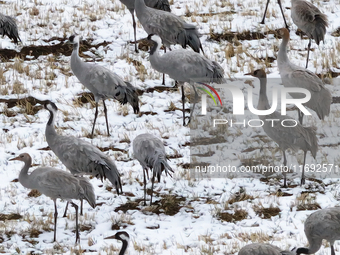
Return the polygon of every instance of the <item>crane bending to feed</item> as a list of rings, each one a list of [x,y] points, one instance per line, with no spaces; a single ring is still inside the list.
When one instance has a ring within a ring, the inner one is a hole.
[[[152,172],[152,184],[151,193],[150,206],[152,203],[154,180],[156,176],[159,183],[160,181],[162,172],[165,171],[166,175],[170,175],[172,178],[171,172],[173,173],[172,169],[167,162],[167,159],[164,146],[161,140],[155,136],[151,134],[145,133],[146,134],[141,134],[136,137],[133,142],[133,152],[134,156],[139,162],[143,166],[144,186],[144,205],[146,205],[146,173],[148,177],[148,170],[150,169]]]

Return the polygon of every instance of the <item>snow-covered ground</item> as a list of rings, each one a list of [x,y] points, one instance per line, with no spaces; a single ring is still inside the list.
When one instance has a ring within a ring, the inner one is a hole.
[[[182,126],[182,112],[173,108],[181,109],[181,93],[175,89],[161,92],[146,89],[161,85],[161,75],[152,69],[146,51],[134,52],[134,45],[128,43],[133,37],[132,19],[129,11],[117,0],[36,0],[32,1],[0,1],[1,13],[16,17],[22,44],[16,47],[8,38],[0,39],[2,49],[19,49],[28,46],[48,46],[64,43],[71,34],[77,33],[93,45],[80,56],[87,61],[96,62],[112,70],[144,92],[140,97],[141,115],[134,114],[131,105],[123,106],[112,100],[107,100],[111,136],[107,138],[103,108],[101,103],[94,138],[89,140],[95,109],[91,103],[79,104],[80,93],[87,91],[71,72],[69,62],[70,57],[56,51],[36,58],[32,55],[24,59],[4,58],[6,50],[0,50],[0,180],[0,213],[7,215],[20,214],[20,219],[3,221],[0,216],[0,252],[10,254],[117,254],[122,244],[117,240],[103,240],[121,228],[128,232],[131,240],[126,254],[236,254],[243,245],[254,242],[268,242],[285,249],[308,245],[303,229],[304,220],[318,205],[323,208],[339,205],[339,179],[323,179],[321,184],[309,179],[303,187],[298,186],[300,174],[288,175],[290,188],[280,190],[283,179],[235,178],[194,178],[187,172],[190,161],[190,128]],[[22,103],[10,108],[3,100],[22,98],[32,96],[40,100],[52,100],[60,108],[55,126],[60,134],[80,137],[103,149],[115,161],[122,176],[123,194],[118,197],[109,182],[92,179],[98,206],[94,209],[84,202],[84,216],[80,216],[80,244],[74,245],[75,211],[70,207],[68,218],[62,218],[65,202],[58,201],[57,242],[53,243],[53,201],[46,196],[28,197],[29,191],[18,182],[14,182],[24,163],[8,160],[26,151],[31,154],[34,166],[52,166],[66,170],[52,151],[46,150],[45,127],[50,114],[40,106]],[[198,27],[206,57],[216,61],[224,68],[226,77],[238,78],[256,68],[266,68],[269,78],[279,78],[276,56],[281,39],[268,32],[279,28],[284,24],[276,0],[270,3],[265,26],[260,24],[266,0],[183,1],[171,0],[172,12]],[[224,133],[224,140],[219,141],[214,151],[237,166],[260,164],[264,159],[279,166],[282,162],[281,152],[275,143],[268,139],[261,128],[224,127],[219,133]],[[162,176],[162,182],[155,184],[154,207],[143,206],[143,176],[141,166],[133,157],[131,146],[134,138],[145,131],[162,138],[174,172],[173,178]],[[334,97],[340,97],[339,80],[327,77],[328,73],[340,73],[340,40],[334,32],[340,23],[340,0],[313,1],[328,16],[330,23],[325,40],[319,47],[313,41],[309,69],[318,74],[326,74],[329,89]],[[308,152],[307,163],[339,164],[340,124],[339,104],[332,104],[330,116],[321,122],[315,114],[304,119],[306,125],[315,125],[318,129],[319,151],[315,160]],[[291,31],[288,55],[293,63],[305,66],[308,40],[295,34],[296,28],[290,17],[290,10],[285,8],[284,12]],[[266,37],[258,40],[211,40],[213,33],[262,32]],[[302,164],[303,152],[289,153],[288,160],[289,164]],[[137,39],[145,38],[147,34],[138,22]],[[255,81],[254,101],[257,102],[259,85],[257,80],[248,78]],[[322,246],[318,254],[330,254],[330,246]],[[227,212],[235,216],[230,222],[224,220]],[[166,76],[166,86],[173,86],[175,82]],[[289,116],[297,117],[296,111],[288,111]],[[283,7],[290,7],[290,1],[284,0]],[[232,103],[228,101],[227,108],[231,109]],[[244,91],[250,86],[242,84]],[[340,249],[336,242],[336,252]]]

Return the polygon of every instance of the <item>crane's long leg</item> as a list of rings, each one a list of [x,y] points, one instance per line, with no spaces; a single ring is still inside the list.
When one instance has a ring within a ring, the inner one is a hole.
[[[332,243],[331,248],[331,255],[335,255],[334,245]]]
[[[299,121],[302,126],[303,122],[304,113],[298,109],[298,113]]]
[[[63,217],[66,217],[67,215],[67,213],[69,202],[67,202],[66,207],[64,212]],[[80,215],[83,216],[83,199],[81,199],[81,208]]]
[[[67,215],[67,213],[69,202],[67,202],[63,216],[64,217],[68,216]]]
[[[146,178],[145,173],[146,169],[143,169],[144,183],[144,206],[146,206]]]
[[[104,110],[106,122],[107,131],[107,135],[110,136],[109,127],[108,123],[107,110],[104,98],[103,100]]]
[[[81,206],[80,215],[83,216],[83,199],[81,199]]]
[[[286,28],[289,30],[289,28],[286,21],[283,10],[281,2],[281,0],[277,0],[278,3],[283,17]]]
[[[79,233],[78,218],[78,205],[74,204],[76,203],[71,202],[71,205],[75,208],[76,216],[76,242],[75,242],[76,244],[79,240]]]
[[[311,38],[309,39],[308,48],[307,57],[306,64],[306,68],[308,68],[309,55],[310,51],[311,43]]]
[[[57,212],[56,198],[54,201],[55,212],[54,215],[54,243],[56,240],[56,234],[57,220],[58,210]]]
[[[267,10],[270,0],[267,0],[267,1],[264,13],[261,23],[261,24],[265,24],[265,19]]]
[[[165,73],[163,73],[162,85],[165,85]],[[164,53],[166,53],[166,48],[164,45]]]
[[[285,166],[287,166],[287,162],[285,150],[283,150],[283,155],[284,159],[283,164]],[[286,177],[286,173],[285,172],[283,173],[284,177],[284,183],[283,188],[287,188]]]
[[[133,24],[134,33],[134,37],[135,43],[134,41],[135,45],[135,52],[137,53],[139,52],[137,48],[136,32],[136,24],[134,15],[134,11],[131,12],[130,10],[132,16]]]
[[[193,88],[195,93],[195,96],[193,104],[193,108],[192,108],[190,113],[189,120],[186,125],[186,126],[189,125],[190,122],[193,114],[194,112],[195,107],[196,103],[196,100],[198,96],[197,89],[196,91],[195,85],[192,85]]]
[[[182,82],[180,82],[182,91],[182,102],[183,118],[183,126],[185,126],[185,100],[184,87],[184,83]]]
[[[93,135],[96,121],[98,113],[98,102],[96,102],[96,107],[95,116],[93,124],[93,126],[91,134],[91,138],[93,138]]]
[[[304,155],[303,168],[301,178],[301,182],[300,186],[304,185],[305,183],[305,178],[304,173],[305,163],[307,151],[304,151]]]
[[[153,173],[152,182],[151,193],[150,206],[152,205],[153,192],[154,184],[155,175]]]

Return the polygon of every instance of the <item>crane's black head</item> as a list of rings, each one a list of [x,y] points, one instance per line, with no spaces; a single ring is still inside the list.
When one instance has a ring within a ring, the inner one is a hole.
[[[69,42],[72,44],[79,44],[80,39],[78,35],[74,34],[69,37]]]
[[[295,250],[297,255],[304,254],[309,254],[309,249],[307,248],[298,248]]]
[[[52,112],[56,112],[58,109],[56,105],[52,102],[48,100],[46,100],[44,104],[44,108],[49,111]]]
[[[105,239],[115,239],[119,240],[123,242],[128,242],[129,240],[129,234],[127,232],[123,231],[118,231],[115,235],[104,238]]]

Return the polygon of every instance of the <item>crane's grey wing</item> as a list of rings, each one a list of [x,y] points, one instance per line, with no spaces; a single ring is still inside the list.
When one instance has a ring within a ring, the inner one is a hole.
[[[97,65],[93,65],[93,66],[87,76],[86,79],[94,90],[89,89],[95,94],[95,97],[97,93],[101,98],[106,98],[106,97],[115,99],[122,104],[130,103],[134,110],[134,113],[139,113],[138,93],[136,89],[129,83],[121,79],[118,75],[106,68],[102,66]]]
[[[166,38],[166,42],[163,41],[164,44],[169,43],[174,44],[177,40],[177,35],[184,29],[183,25],[184,21],[182,20],[177,16],[171,13],[166,12],[157,10],[153,10],[152,15],[151,15],[147,18],[145,22],[142,23],[143,27],[148,34],[154,34],[159,35],[162,39]]]
[[[284,149],[290,148],[297,152],[299,149],[306,150],[310,150],[315,158],[316,153],[318,149],[318,140],[316,136],[316,127],[304,127],[300,124],[296,120],[282,116],[278,112],[274,112],[274,113],[261,118],[268,119],[264,122],[268,122],[263,126],[265,133]],[[277,121],[267,121],[273,119]],[[282,125],[282,120],[284,122]]]
[[[340,207],[334,207],[332,208],[328,208],[316,211],[309,216],[306,220],[304,225],[305,233],[308,238],[317,239],[335,240],[339,240],[340,236],[339,230],[340,228]]]
[[[3,35],[7,35],[10,39],[14,40],[14,43],[17,44],[19,39],[20,42],[21,40],[18,34],[18,29],[15,21],[12,17],[4,15],[0,13],[0,35],[5,36]]]
[[[83,197],[84,192],[82,188],[79,186],[77,178],[68,172],[52,168],[49,172],[47,168],[43,168],[39,169],[36,169],[32,174],[36,182],[36,189],[43,194],[48,196],[52,198],[77,199]]]
[[[174,172],[170,166],[167,162],[164,146],[160,139],[150,134],[141,134],[134,139],[133,146],[133,150],[135,158],[140,162],[144,169],[148,168],[153,169],[153,175],[157,177],[158,181],[160,181],[160,177],[163,170],[164,170],[166,174],[171,176],[171,172]]]
[[[55,140],[54,144],[49,144],[51,148],[58,157],[66,167],[70,170],[72,174],[89,174],[101,179],[102,180],[108,178],[113,185],[115,185],[118,195],[121,188],[121,184],[120,175],[115,164],[108,156],[103,153],[96,147],[89,143],[78,138],[72,137],[62,136],[58,136]]]
[[[299,69],[291,72],[286,76],[281,78],[285,86],[292,87],[297,87],[304,88],[311,91],[316,92],[320,91],[323,86],[324,88],[324,85],[320,78],[310,71],[306,69]]]
[[[245,246],[239,251],[238,255],[281,255],[280,253],[280,249],[277,247],[273,245],[264,243],[254,243]]]
[[[179,81],[193,81],[210,82],[217,78],[219,79],[223,77],[223,69],[215,62],[211,61],[200,54],[190,51],[182,49],[178,49],[170,52],[161,57],[165,59],[164,63],[167,65],[161,68],[160,72],[164,72],[168,74],[172,78]],[[153,67],[157,70],[158,67]]]

